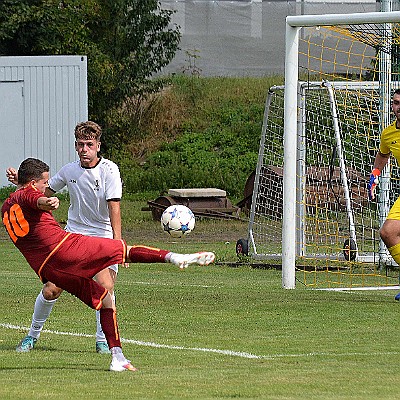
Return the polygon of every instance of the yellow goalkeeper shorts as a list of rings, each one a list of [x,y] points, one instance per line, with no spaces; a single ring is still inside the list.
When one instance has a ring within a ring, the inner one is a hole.
[[[399,196],[391,208],[387,216],[387,219],[398,220],[400,220],[400,198]]]

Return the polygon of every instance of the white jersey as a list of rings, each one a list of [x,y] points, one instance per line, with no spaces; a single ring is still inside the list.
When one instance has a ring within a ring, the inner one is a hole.
[[[113,238],[113,234],[108,209],[107,200],[120,200],[122,196],[122,184],[119,169],[116,164],[109,160],[101,158],[97,165],[91,168],[82,167],[79,160],[65,165],[49,180],[49,186],[53,191],[57,192],[67,186],[70,198],[70,206],[68,212],[67,231],[93,236],[106,237]]]

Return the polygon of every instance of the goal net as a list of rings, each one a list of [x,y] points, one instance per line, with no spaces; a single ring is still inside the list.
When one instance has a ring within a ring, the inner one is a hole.
[[[369,201],[366,187],[378,147],[381,130],[392,121],[390,102],[393,89],[399,87],[399,72],[398,47],[400,39],[400,12],[339,15],[287,17],[287,37],[285,86],[270,88],[266,101],[263,126],[250,215],[248,245],[250,256],[265,263],[282,265],[282,283],[285,288],[294,288],[296,281],[311,287],[348,287],[395,286],[399,284],[399,269],[379,237],[379,229],[395,199],[400,195],[400,172],[394,158],[383,172],[376,203]]]

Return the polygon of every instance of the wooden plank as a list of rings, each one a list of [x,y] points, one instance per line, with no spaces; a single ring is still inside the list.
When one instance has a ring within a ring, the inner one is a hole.
[[[223,189],[211,188],[183,188],[179,189],[169,189],[168,191],[168,195],[170,196],[190,198],[191,197],[226,197],[226,191],[222,190]]]

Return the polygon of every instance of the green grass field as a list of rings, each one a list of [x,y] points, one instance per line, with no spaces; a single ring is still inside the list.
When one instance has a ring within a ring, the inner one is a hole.
[[[167,238],[147,213],[130,213],[130,206],[123,210],[127,240],[178,250],[189,251],[208,249],[216,252],[217,264],[207,267],[194,267],[181,271],[168,264],[134,265],[120,270],[116,287],[119,323],[125,353],[140,370],[136,373],[112,373],[108,371],[110,357],[96,354],[94,350],[95,313],[65,292],[55,307],[36,348],[28,354],[17,354],[14,347],[27,332],[36,296],[42,284],[2,231],[0,235],[0,289],[3,301],[0,310],[0,399],[176,399],[180,398],[309,399],[398,399],[398,376],[397,369],[400,353],[398,341],[400,304],[394,301],[395,291],[367,291],[339,292],[313,291],[300,286],[294,290],[281,289],[281,271],[258,269],[243,264],[233,269],[226,264],[235,260],[235,241],[246,232],[246,223],[234,221],[199,221],[191,237],[174,242]]]

